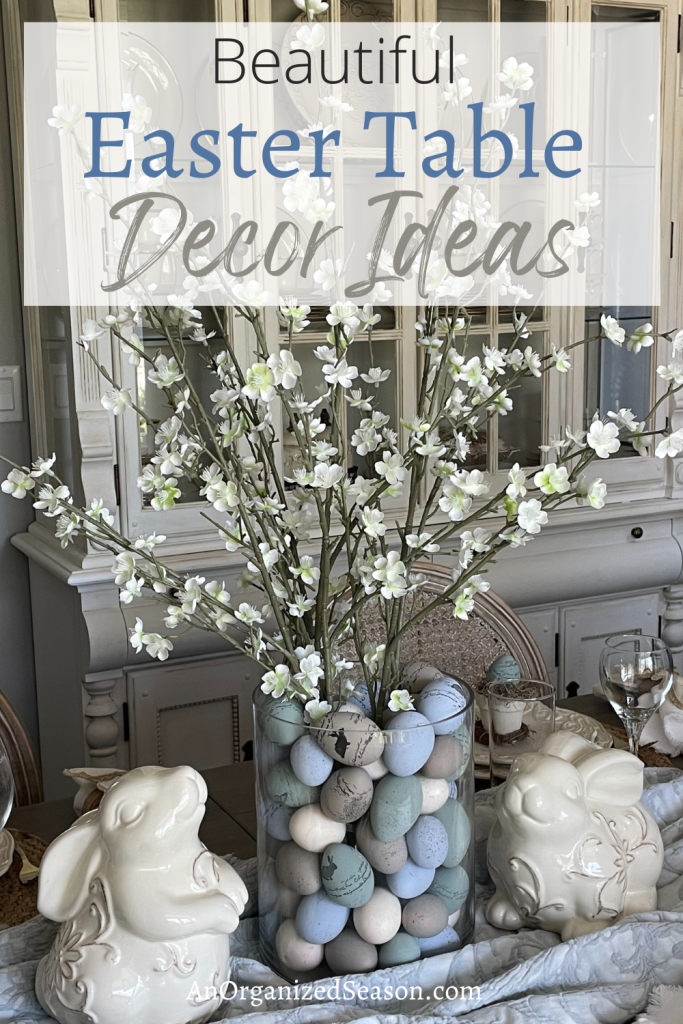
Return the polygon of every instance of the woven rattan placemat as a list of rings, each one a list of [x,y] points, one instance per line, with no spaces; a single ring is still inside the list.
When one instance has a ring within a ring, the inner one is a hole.
[[[672,763],[667,755],[658,752],[651,746],[641,746],[639,749],[639,757],[647,767],[671,767]],[[602,724],[614,738],[614,746],[618,749],[624,749],[628,750],[628,742],[625,730],[623,728],[602,722]]]
[[[37,912],[38,879],[25,883],[20,882],[21,858],[15,849],[12,865],[0,879],[0,921],[9,926],[19,925],[35,916]],[[47,845],[44,841],[37,837],[19,830],[9,829],[16,841],[19,842],[32,864],[39,866]]]

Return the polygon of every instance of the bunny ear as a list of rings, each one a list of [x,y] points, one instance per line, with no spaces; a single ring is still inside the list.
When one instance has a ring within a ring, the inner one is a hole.
[[[573,732],[566,730],[560,730],[549,735],[540,747],[540,753],[552,755],[572,763],[585,756],[600,749],[597,745]]]
[[[43,857],[40,868],[38,898],[37,903],[39,912],[49,919],[55,921],[64,921],[76,914],[86,899],[90,883],[101,862],[102,850],[99,832],[98,811],[94,810],[83,816],[51,844]]]
[[[625,751],[611,749],[589,754],[578,761],[576,767],[584,781],[586,799],[608,803],[620,807],[629,806],[640,801],[643,789],[643,763],[636,757]]]

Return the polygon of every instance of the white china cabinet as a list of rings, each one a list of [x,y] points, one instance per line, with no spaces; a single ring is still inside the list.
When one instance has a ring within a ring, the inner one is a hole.
[[[60,548],[53,535],[54,522],[40,518],[14,542],[30,560],[42,763],[48,799],[69,793],[71,784],[60,775],[63,767],[190,763],[202,769],[250,757],[251,695],[259,670],[217,637],[192,631],[176,639],[172,658],[163,665],[132,653],[127,632],[140,608],[121,608],[110,569],[111,557],[83,547]],[[565,510],[526,550],[508,553],[490,570],[494,588],[519,611],[536,638],[561,695],[589,692],[597,681],[597,657],[604,637],[619,630],[661,633],[683,657],[683,460],[663,462],[627,451],[600,468],[609,488],[609,503],[600,513],[583,507]],[[207,526],[192,493],[173,511],[159,515],[144,503],[135,481],[150,454],[150,439],[133,414],[114,419],[100,404],[101,383],[75,340],[81,322],[108,310],[54,308],[24,310],[33,454],[57,452],[63,476],[82,499],[102,496],[131,536],[157,529],[168,537],[166,548],[176,566],[233,583],[242,567]],[[660,307],[611,310],[625,326],[651,320],[665,331],[683,323],[683,83],[678,0],[636,4],[551,0],[330,0],[329,18],[350,21],[498,21],[510,24],[523,60],[524,22],[591,20],[600,23],[604,48],[591,55],[595,65],[619,55],[619,34],[611,29],[619,20],[653,20],[661,23],[662,199],[662,295]],[[582,427],[595,411],[629,406],[637,413],[648,409],[660,383],[654,371],[665,355],[665,343],[635,357],[604,342],[586,356],[576,348],[571,373],[528,383],[516,394],[514,411],[474,445],[471,462],[503,477],[511,463],[538,464],[538,448],[567,423]],[[303,17],[291,0],[54,0],[54,16],[67,36],[70,22],[89,19],[126,21],[133,41],[136,21],[293,20]],[[396,419],[409,418],[416,401],[415,308],[385,308],[373,338],[376,362],[394,372],[383,386],[382,404]],[[36,17],[32,3],[3,4],[3,28],[8,59],[16,182],[21,181],[21,19]],[[533,318],[532,344],[546,351],[552,338],[566,344],[598,329],[601,308],[541,309]],[[503,346],[511,329],[511,309],[476,308],[473,329],[478,342]],[[108,336],[98,341],[101,361],[117,366],[153,417],[158,399],[120,358]],[[310,327],[295,340],[305,377],[315,370],[312,348],[324,339],[324,312],[314,308]],[[150,75],[145,88],[133,80],[130,90],[175,110],[172,76],[165,94]],[[89,69],[64,61],[65,95]],[[668,416],[674,429],[683,425],[683,405],[661,411],[661,427]],[[367,343],[359,343],[355,362],[370,365]],[[146,625],[160,613],[152,604],[143,608]],[[291,458],[285,434],[277,457]],[[21,229],[22,189],[17,186],[17,213]],[[143,340],[154,349],[159,341],[149,332]],[[628,116],[629,97],[615,117]],[[348,415],[349,437],[356,424]]]

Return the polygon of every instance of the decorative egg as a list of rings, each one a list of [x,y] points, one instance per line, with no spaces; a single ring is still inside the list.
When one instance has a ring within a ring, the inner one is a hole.
[[[448,837],[445,827],[440,820],[431,815],[421,815],[406,835],[407,848],[411,858],[421,868],[436,868],[443,864],[448,852]]]
[[[306,942],[299,934],[293,919],[286,919],[281,924],[276,934],[275,943],[277,953],[279,958],[291,971],[309,971],[320,965],[324,957],[324,944]]]
[[[346,698],[347,702],[356,705],[366,715],[372,714],[372,706],[366,682],[363,680],[355,683],[354,689]]]
[[[422,787],[416,776],[399,777],[389,774],[380,780],[376,785],[373,799],[370,809],[370,820],[374,834],[382,842],[391,842],[405,834],[418,818],[422,805]]]
[[[289,807],[299,807],[317,802],[318,798],[318,789],[305,784],[296,777],[289,761],[282,761],[272,767],[266,777],[266,788],[269,795],[275,800]]]
[[[333,901],[322,891],[303,897],[296,913],[296,930],[305,941],[315,944],[329,942],[341,933],[349,918],[349,909]]]
[[[301,895],[290,890],[280,886],[275,895],[273,906],[275,910],[280,916],[285,918],[294,917],[302,898]]]
[[[504,681],[519,682],[521,675],[521,671],[519,665],[512,655],[508,654],[504,654],[495,659],[489,666],[487,670],[486,677],[488,682]]]
[[[356,821],[363,816],[370,806],[374,792],[373,782],[365,769],[358,767],[344,767],[334,772],[323,785],[320,796],[320,803],[323,810],[333,820],[346,823]]]
[[[421,769],[421,774],[429,778],[438,779],[446,779],[459,770],[463,763],[463,750],[461,744],[453,735],[437,735],[432,753]]]
[[[318,854],[303,849],[296,843],[292,841],[282,846],[277,855],[276,862],[276,872],[281,883],[296,893],[303,895],[308,895],[318,891],[322,886]]]
[[[269,702],[264,711],[264,731],[268,739],[279,745],[288,746],[295,742],[304,732],[304,709],[302,704],[298,701],[280,699]]]
[[[401,904],[395,895],[384,888],[375,888],[367,903],[353,910],[353,922],[357,932],[366,942],[377,945],[388,942],[398,932],[401,922]]]
[[[450,799],[457,800],[458,796],[458,783],[454,781],[448,783],[448,791]]]
[[[334,974],[339,975],[370,972],[376,968],[378,963],[378,955],[376,945],[367,942],[359,936],[355,930],[347,927],[336,938],[325,946],[325,959],[328,966]]]
[[[429,887],[428,892],[439,897],[445,905],[449,914],[453,915],[460,910],[469,892],[469,878],[463,867],[459,865],[453,868],[440,867],[436,870],[433,882]],[[449,918],[449,924],[453,923]]]
[[[431,814],[445,804],[450,792],[450,784],[444,779],[428,779],[420,774],[417,777],[422,788],[422,801],[421,814]]]
[[[422,894],[428,890],[433,881],[435,873],[435,868],[421,868],[409,857],[405,865],[396,872],[387,876],[387,884],[391,892],[402,899],[411,899]]]
[[[423,715],[432,723],[436,735],[446,735],[452,733],[460,724],[461,720],[459,716],[467,704],[467,700],[459,688],[450,685],[448,680],[444,679],[430,684],[421,693],[416,704],[417,711]]]
[[[342,823],[333,821],[325,815],[318,804],[311,804],[300,808],[294,813],[290,821],[290,831],[292,839],[303,849],[316,853],[322,852],[329,844],[341,842],[346,836],[346,826]]]
[[[389,771],[381,757],[379,759],[371,764],[364,767],[364,769],[373,781],[376,781],[384,777]]]
[[[355,713],[360,713],[365,714],[360,707],[356,704],[350,701],[346,701],[343,703],[335,710],[340,711]]]
[[[369,900],[374,889],[374,873],[368,861],[356,848],[340,843],[334,843],[326,848],[322,857],[320,867],[323,887],[331,900],[347,908],[355,908],[363,905]]]
[[[422,938],[418,939],[421,952],[431,954],[440,953],[458,950],[461,944],[458,936],[452,927],[447,925],[442,932],[434,936]]]
[[[461,767],[451,774],[448,778],[449,783],[455,781],[461,777],[465,770],[470,760],[472,752],[472,734],[465,722],[453,734],[454,738],[458,740],[463,750],[463,761]]]
[[[397,714],[387,726],[385,734],[385,747],[382,755],[385,764],[391,773],[399,777],[411,776],[421,769],[431,754],[435,740],[434,730],[429,721],[421,714],[416,711],[405,711]]]
[[[457,923],[460,917],[461,911],[462,910],[458,910],[449,915],[448,924],[450,927],[454,927]]]
[[[401,673],[401,683],[413,694],[419,692],[432,681],[439,680],[444,677],[444,673],[437,668],[425,662],[416,661],[410,664],[403,669]]]
[[[290,755],[290,762],[295,775],[300,781],[309,786],[318,786],[323,784],[332,772],[334,761],[319,745],[316,740],[309,732],[298,738],[291,748]]]
[[[296,809],[273,801],[269,801],[264,805],[263,813],[267,834],[277,840],[284,841],[289,841],[291,838],[289,827],[290,820]]]
[[[439,934],[447,927],[448,917],[448,912],[444,903],[439,897],[431,894],[424,894],[416,898],[409,900],[403,908],[402,915],[402,921],[403,927],[407,933],[418,938],[428,938]]]
[[[393,938],[379,947],[378,954],[378,964],[380,968],[394,967],[419,960],[421,953],[418,940],[404,931],[399,931]]]
[[[407,862],[408,852],[405,839],[402,835],[391,842],[381,842],[374,834],[369,818],[365,817],[358,824],[356,828],[356,842],[358,847],[375,870],[384,874],[390,874],[399,870]]]
[[[316,736],[318,743],[327,754],[346,765],[362,767],[377,760],[383,754],[383,739],[381,731],[377,724],[360,713],[336,711],[323,717],[320,721]]]
[[[453,868],[461,862],[469,846],[471,837],[471,826],[466,812],[457,801],[450,799],[433,814],[444,826],[447,832],[449,845],[447,855],[443,863],[445,867]]]

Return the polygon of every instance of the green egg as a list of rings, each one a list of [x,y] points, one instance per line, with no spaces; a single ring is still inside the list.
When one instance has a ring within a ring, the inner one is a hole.
[[[378,964],[380,968],[393,967],[413,962],[420,959],[421,952],[418,939],[404,931],[399,931],[392,939],[378,947]]]
[[[454,868],[461,862],[469,847],[471,838],[471,826],[466,812],[458,802],[449,798],[442,807],[433,812],[433,816],[442,822],[447,832],[449,847],[443,866],[449,868]]]
[[[264,730],[266,735],[273,743],[284,746],[293,744],[304,732],[304,709],[299,701],[279,700],[270,702],[264,714]]]
[[[370,822],[375,836],[381,842],[387,843],[392,842],[407,832],[415,822],[421,811],[422,803],[422,787],[419,781],[414,775],[400,777],[388,774],[379,781],[376,787],[370,811]]]
[[[459,910],[468,895],[470,882],[466,871],[459,865],[451,868],[441,867],[436,869],[434,880],[427,891],[431,895],[436,895],[443,901],[450,915]]]
[[[287,760],[278,763],[270,769],[266,777],[266,789],[271,798],[288,807],[299,807],[318,802],[319,788],[307,786],[296,777],[289,761]]]
[[[327,847],[323,853],[320,866],[320,871],[323,886],[328,896],[332,901],[345,907],[354,908],[362,906],[369,900],[374,890],[374,875],[373,870],[366,858],[356,848],[340,843],[334,843]]]

